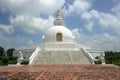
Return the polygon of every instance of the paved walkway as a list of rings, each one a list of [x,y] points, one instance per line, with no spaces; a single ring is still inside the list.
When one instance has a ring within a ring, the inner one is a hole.
[[[0,67],[0,80],[120,80],[120,67],[116,66],[114,66],[108,65],[110,66],[102,65],[28,65],[26,66],[14,66]]]

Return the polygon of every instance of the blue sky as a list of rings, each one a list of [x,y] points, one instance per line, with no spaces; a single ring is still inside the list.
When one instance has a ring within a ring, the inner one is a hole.
[[[56,16],[56,10],[60,7],[62,12],[61,14],[64,20],[66,28],[67,27],[68,27],[76,38],[76,42],[80,43],[81,45],[85,45],[94,48],[106,50],[120,50],[120,1],[118,0],[0,0],[0,46],[1,46],[7,49],[12,47],[17,49],[21,49],[35,45],[36,45],[40,44],[41,40],[42,37],[49,28],[53,26],[53,22]]]

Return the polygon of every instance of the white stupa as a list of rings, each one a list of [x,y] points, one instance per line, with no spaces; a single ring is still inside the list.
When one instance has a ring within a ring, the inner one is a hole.
[[[94,58],[87,50],[87,49],[82,46],[74,41],[75,39],[75,38],[72,33],[68,28],[64,26],[64,22],[62,18],[60,13],[60,9],[58,9],[56,18],[54,22],[54,26],[49,29],[48,30],[44,36],[42,38],[43,41],[42,42],[36,49],[31,56],[29,60],[30,60],[29,64],[94,64]],[[100,54],[99,52],[98,56]]]

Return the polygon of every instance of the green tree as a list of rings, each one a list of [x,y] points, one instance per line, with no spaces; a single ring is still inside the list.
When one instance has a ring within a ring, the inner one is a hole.
[[[105,60],[107,64],[111,64],[120,65],[120,52],[116,52],[109,51],[105,52]]]
[[[23,60],[21,64],[24,64],[25,65],[29,64],[29,61],[27,60]]]
[[[4,56],[4,48],[0,47],[0,56]]]
[[[3,65],[8,65],[8,57],[7,56],[3,56],[2,61]]]
[[[13,48],[11,48],[7,50],[7,56],[13,56],[13,51],[16,49]]]

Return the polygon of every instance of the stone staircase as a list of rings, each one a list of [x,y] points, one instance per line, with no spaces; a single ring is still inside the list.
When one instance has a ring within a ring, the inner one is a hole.
[[[51,58],[52,52],[50,51],[40,51],[36,56],[33,61],[32,64],[51,64]]]
[[[89,60],[88,60],[86,56],[84,56],[84,54],[80,51],[40,51],[35,57],[32,63],[33,64],[91,64]]]
[[[69,55],[67,51],[54,51],[53,53],[52,51],[52,55],[51,62],[53,64],[71,64],[70,56]]]
[[[72,64],[90,64],[90,62],[84,54],[80,51],[70,51],[69,54],[70,55]]]

